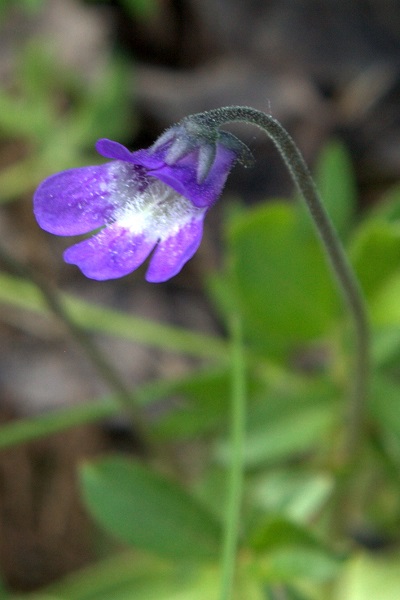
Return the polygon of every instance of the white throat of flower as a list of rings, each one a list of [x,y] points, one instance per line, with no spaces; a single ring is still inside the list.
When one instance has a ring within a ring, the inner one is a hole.
[[[201,218],[206,209],[196,207],[190,200],[179,194],[172,188],[159,180],[152,177],[147,177],[147,181],[138,180],[137,173],[132,171],[129,164],[119,162],[111,192],[116,208],[112,220],[122,227],[128,229],[134,234],[144,233],[155,240],[164,239],[175,233],[191,220]]]

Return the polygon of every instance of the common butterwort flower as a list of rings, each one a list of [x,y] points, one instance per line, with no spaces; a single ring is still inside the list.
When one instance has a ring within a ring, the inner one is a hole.
[[[96,149],[103,156],[113,160],[102,165],[71,169],[51,176],[39,186],[34,196],[34,212],[39,225],[50,233],[65,236],[93,233],[91,237],[68,248],[64,254],[65,261],[78,266],[87,277],[99,280],[118,278],[135,270],[152,253],[146,277],[149,282],[162,282],[176,275],[197,250],[201,241],[205,214],[219,196],[235,160],[246,160],[247,148],[232,134],[218,130],[210,131],[186,120],[165,132],[152,147],[134,152],[114,141],[102,139],[97,142]]]

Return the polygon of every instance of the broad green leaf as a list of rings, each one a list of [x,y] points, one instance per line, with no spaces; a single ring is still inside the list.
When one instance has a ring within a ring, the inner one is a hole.
[[[393,275],[385,280],[377,293],[370,303],[370,310],[374,325],[387,328],[391,327],[394,331],[397,330],[400,324],[400,305],[399,301],[400,287],[400,267]]]
[[[332,555],[316,549],[302,546],[294,547],[288,548],[283,548],[274,550],[266,555],[263,561],[260,561],[259,569],[259,576],[261,580],[271,582],[283,582],[288,583],[304,579],[310,580],[315,583],[325,582],[333,579],[338,573],[342,563]]]
[[[261,474],[254,482],[252,488],[252,497],[255,504],[264,511],[283,515],[295,522],[305,522],[313,518],[321,509],[329,497],[333,489],[334,483],[333,477],[327,473],[315,473],[304,470],[287,468]]]
[[[368,555],[360,553],[352,558],[346,565],[333,594],[333,600],[398,600],[400,587],[400,555],[396,554],[391,556],[379,555]]]
[[[287,519],[279,517],[270,517],[264,518],[262,522],[257,524],[254,532],[250,535],[249,544],[256,552],[263,552],[270,549],[294,544],[315,547],[319,547],[321,544],[315,540],[314,536],[304,527],[294,523]]]
[[[299,225],[297,209],[289,204],[279,203],[268,203],[249,210],[242,216],[233,219],[228,232],[232,279],[238,303],[243,315],[246,338],[257,350],[267,355],[286,352],[311,339],[326,335],[336,314],[338,303],[338,295],[332,284],[330,271],[318,240],[310,236],[305,236]]]
[[[213,432],[226,424],[226,419],[230,404],[231,375],[226,368],[217,369],[213,368],[194,373],[185,377],[151,383],[140,388],[136,395],[137,401],[143,404],[156,403],[163,400],[167,402],[168,410],[161,410],[152,421],[152,430],[158,438],[175,440],[191,438]],[[251,398],[263,385],[249,375],[248,388],[248,393]]]
[[[49,591],[58,593],[57,597],[67,600],[136,600],[175,600],[187,593],[190,599],[193,587],[204,585],[205,588],[210,585],[214,574],[211,569],[184,568],[149,557],[144,557],[127,553],[99,563],[93,566],[73,574],[48,588]],[[209,598],[213,598],[212,593]]]
[[[247,467],[252,469],[259,468],[262,464],[278,462],[308,451],[316,450],[327,436],[332,427],[334,421],[331,409],[327,405],[323,406],[308,407],[301,412],[297,411],[268,424],[268,426],[254,430],[248,435],[245,453],[245,462]],[[224,452],[222,456],[226,457],[228,449],[224,446]]]
[[[389,431],[395,434],[400,442],[400,414],[399,391],[399,381],[390,379],[388,376],[379,375],[375,374],[372,383],[370,391],[369,411],[374,420],[380,424],[386,432]]]
[[[186,377],[152,383],[139,390],[138,401],[143,404],[156,403],[163,400],[167,401],[168,410],[161,410],[152,421],[152,430],[158,438],[176,440],[189,438],[214,431],[221,423],[226,415],[229,406],[230,396],[230,372],[226,369],[200,371]]]
[[[386,284],[388,280],[395,272],[400,270],[400,223],[392,223],[381,220],[369,220],[360,226],[353,239],[350,248],[350,256],[357,274],[360,280],[363,291],[368,299],[373,300],[374,295]]]
[[[400,305],[399,301],[400,295],[400,268],[391,276],[385,281],[369,303],[369,310],[373,327],[374,327],[372,341],[372,355],[374,359],[374,364],[381,366],[387,366],[394,365],[398,362],[400,355]]]
[[[400,325],[387,325],[374,328],[371,344],[372,363],[378,367],[388,366],[395,361],[397,362],[400,351]],[[378,312],[378,316],[374,315],[375,319],[381,317],[385,320],[388,315],[381,315]]]
[[[220,565],[196,564],[192,565],[162,561],[149,556],[144,557],[136,552],[134,555],[126,554],[99,563],[72,575],[48,587],[46,591],[53,592],[62,600],[203,600],[218,600],[220,592]],[[235,600],[265,600],[262,588],[254,578],[250,578],[248,571],[239,564],[235,581]]]
[[[199,503],[179,486],[144,466],[120,457],[111,457],[96,463],[86,463],[81,470],[81,483],[84,500],[91,514],[107,531],[128,544],[164,556],[191,559],[207,559],[218,554],[220,538],[220,526],[216,519]]]
[[[258,575],[262,580],[271,582],[279,581],[288,583],[303,578],[318,582],[330,579],[336,575],[342,561],[329,548],[306,528],[281,517],[270,517],[259,523],[249,541],[250,546],[257,554]]]
[[[345,146],[338,140],[333,140],[324,147],[318,159],[316,170],[316,182],[324,204],[337,230],[341,237],[345,238],[349,232],[354,218],[356,205],[356,183],[350,155]]]
[[[325,381],[314,386],[305,382],[296,389],[270,391],[266,397],[261,399],[258,403],[254,402],[248,412],[248,421],[246,443],[244,455],[246,467],[250,469],[260,468],[266,464],[289,459],[295,455],[317,449],[337,424],[337,391],[331,387],[329,382]],[[216,453],[217,460],[223,463],[229,462],[230,452],[230,446],[229,442],[224,441],[217,446]]]

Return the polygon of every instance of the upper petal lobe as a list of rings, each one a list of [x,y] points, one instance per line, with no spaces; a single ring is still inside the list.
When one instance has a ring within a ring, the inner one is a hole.
[[[97,150],[104,156],[118,160],[122,160],[144,167],[148,175],[152,176],[163,182],[188,199],[198,208],[209,207],[213,205],[220,195],[230,171],[238,156],[237,152],[222,143],[217,142],[214,162],[204,180],[198,181],[199,147],[193,150],[172,164],[168,163],[166,159],[171,145],[171,140],[155,150],[151,148],[131,152],[121,144],[107,139],[100,139],[96,145]]]
[[[198,183],[198,172],[199,150],[197,149],[171,165],[162,160],[166,153],[166,149],[154,152],[150,150],[142,150],[132,153],[132,162],[142,165],[148,170],[148,174],[157,178],[165,183],[187,198],[198,208],[211,207],[220,196],[228,175],[237,157],[236,152],[218,143],[214,162],[206,178]]]

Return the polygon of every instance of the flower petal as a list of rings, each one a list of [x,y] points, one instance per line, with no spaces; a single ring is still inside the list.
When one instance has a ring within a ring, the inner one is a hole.
[[[39,225],[45,230],[51,233],[61,235],[76,235],[89,232],[105,224],[110,218],[114,210],[111,192],[112,183],[115,176],[110,168],[111,162],[100,166],[94,166],[72,169],[58,173],[44,180],[34,194],[34,213]]]
[[[175,233],[164,240],[160,241],[155,250],[150,262],[146,275],[146,280],[150,282],[163,282],[173,277],[181,270],[184,265],[194,254],[198,248],[202,239],[203,227],[203,218],[193,219],[187,223]]]
[[[101,231],[96,235],[67,249],[64,254],[64,260],[68,263],[77,265],[88,278],[99,280],[115,279],[131,273],[143,263],[154,247],[156,240],[143,234],[134,234],[126,228],[122,228],[117,222]]]
[[[167,164],[164,160],[166,153],[165,147],[158,151],[142,150],[132,153],[130,160],[134,163],[141,165],[148,170],[148,174],[162,181],[193,202],[196,207],[209,207],[213,205],[221,193],[228,175],[237,157],[234,151],[221,144],[217,144],[215,159],[205,179],[199,182],[198,177],[199,149],[193,151],[171,165]]]
[[[115,141],[104,138],[97,141],[95,146],[98,153],[107,158],[118,160],[122,160],[126,161],[131,162],[132,154],[126,147],[119,143]]]
[[[156,144],[149,149],[145,149],[134,152],[130,152],[126,147],[119,143],[106,139],[100,139],[96,144],[97,151],[105,157],[129,162],[144,167],[148,174],[164,182],[180,194],[191,200],[196,207],[210,207],[218,198],[221,193],[228,175],[234,163],[238,157],[238,151],[220,142],[216,142],[216,150],[215,159],[204,180],[200,177],[199,182],[199,148],[188,153],[171,164],[166,163],[170,147],[174,141],[173,137],[160,146]]]

